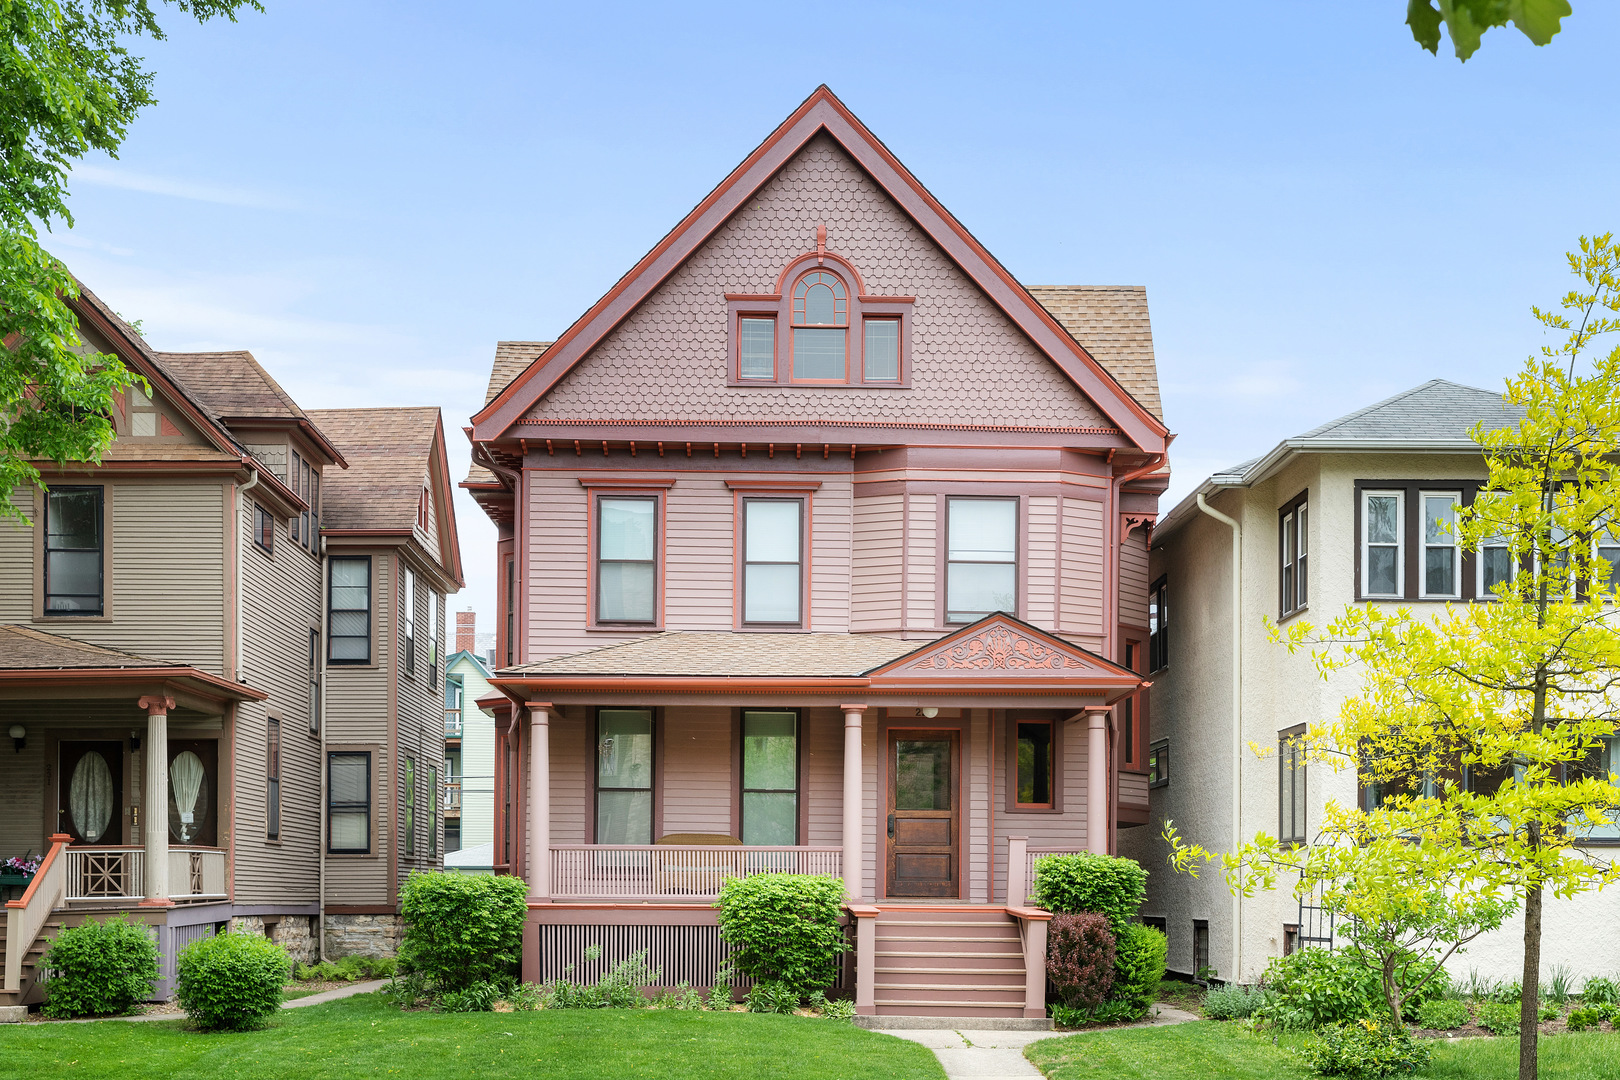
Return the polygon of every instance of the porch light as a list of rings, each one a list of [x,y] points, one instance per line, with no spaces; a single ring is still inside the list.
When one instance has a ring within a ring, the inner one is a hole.
[[[938,715],[939,711],[938,707],[925,707],[921,709],[922,715],[926,718],[932,719]]]
[[[26,747],[26,728],[19,724],[14,724],[9,727],[8,735],[13,739],[15,751],[19,752]]]

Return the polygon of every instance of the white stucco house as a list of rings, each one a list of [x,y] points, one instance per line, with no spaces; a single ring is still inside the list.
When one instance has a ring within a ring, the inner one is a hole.
[[[1211,476],[1155,525],[1151,543],[1153,622],[1150,646],[1150,809],[1147,826],[1120,831],[1120,853],[1136,858],[1151,872],[1144,918],[1170,936],[1169,969],[1191,974],[1207,965],[1227,980],[1254,983],[1271,958],[1307,944],[1327,944],[1333,931],[1316,909],[1293,898],[1290,881],[1248,900],[1233,899],[1217,866],[1194,878],[1169,868],[1162,824],[1169,818],[1186,840],[1222,852],[1263,830],[1285,840],[1312,836],[1328,799],[1351,805],[1367,797],[1353,770],[1335,772],[1322,764],[1294,768],[1286,743],[1296,729],[1336,716],[1343,699],[1360,691],[1360,675],[1353,669],[1323,681],[1306,650],[1294,655],[1269,641],[1264,621],[1325,623],[1351,603],[1376,603],[1417,608],[1488,597],[1491,569],[1472,552],[1431,543],[1423,523],[1471,501],[1488,471],[1468,432],[1479,422],[1491,427],[1515,424],[1521,412],[1496,393],[1436,379],[1277,444],[1268,454]],[[1565,964],[1578,979],[1620,972],[1620,934],[1590,932],[1620,917],[1620,888],[1570,901],[1546,900],[1543,949],[1545,968]],[[1497,979],[1519,978],[1523,927],[1518,919],[1475,942],[1449,965],[1461,976],[1474,969]],[[1261,759],[1250,742],[1279,750]]]

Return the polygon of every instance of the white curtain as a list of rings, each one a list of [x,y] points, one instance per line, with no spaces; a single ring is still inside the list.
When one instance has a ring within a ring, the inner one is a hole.
[[[187,841],[197,832],[196,817],[196,808],[204,777],[204,768],[200,759],[194,752],[184,751],[176,756],[170,765],[169,778],[172,795],[179,817],[179,839],[183,842]]]
[[[70,810],[74,824],[85,842],[94,843],[102,837],[111,818],[113,810],[113,776],[105,759],[99,752],[89,751],[84,754],[76,766],[70,784],[69,796]]]

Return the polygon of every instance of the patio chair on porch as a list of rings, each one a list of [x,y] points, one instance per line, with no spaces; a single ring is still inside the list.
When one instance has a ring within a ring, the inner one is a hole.
[[[715,852],[705,851],[675,850],[656,856],[657,875],[665,891],[701,895],[717,894],[724,877],[738,872],[738,860]],[[725,834],[676,833],[657,838],[654,846],[693,847],[741,847],[741,840]]]

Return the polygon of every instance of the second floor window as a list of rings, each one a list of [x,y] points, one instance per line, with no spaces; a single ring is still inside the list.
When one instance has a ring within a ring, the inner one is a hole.
[[[1423,509],[1423,596],[1427,598],[1449,598],[1460,596],[1460,576],[1461,557],[1456,530],[1457,507],[1461,497],[1455,493],[1426,493],[1422,495]]]
[[[848,380],[848,335],[849,315],[848,300],[843,281],[835,274],[822,270],[809,273],[800,278],[794,290],[792,313],[792,377],[793,381],[843,382]]]
[[[802,576],[802,531],[803,501],[796,499],[746,499],[743,504],[743,622],[747,624],[796,625],[801,624]]]
[[[1363,521],[1362,590],[1364,595],[1372,597],[1397,597],[1402,595],[1404,578],[1403,539],[1403,492],[1363,492],[1362,517]]]
[[[369,752],[330,752],[328,756],[328,852],[340,854],[369,854],[371,849],[370,819],[371,815],[371,756]]]
[[[789,846],[798,843],[798,714],[793,712],[744,711],[742,715],[741,840],[744,845]]]
[[[320,632],[312,627],[308,635],[308,728],[310,736],[317,736],[320,730],[321,714],[321,695],[320,672],[318,667],[320,640]]]
[[[1278,738],[1280,779],[1278,840],[1285,843],[1304,843],[1306,839],[1306,767],[1301,741],[1307,729],[1301,726],[1281,733]]]
[[[267,786],[266,831],[267,839],[279,840],[281,810],[281,720],[270,717],[267,726]]]
[[[48,615],[101,615],[104,611],[103,489],[99,487],[59,487],[48,491],[44,553],[44,609]]]
[[[405,675],[415,675],[415,613],[416,575],[412,570],[405,569],[402,576],[403,580],[400,601],[400,624],[404,657],[403,662]]]
[[[969,623],[997,611],[1017,614],[1017,499],[951,498],[947,500],[947,556],[945,593],[946,623]]]
[[[272,514],[261,506],[254,504],[254,543],[267,553],[273,553],[274,535],[274,518]]]
[[[1511,550],[1505,538],[1498,536],[1487,539],[1481,546],[1477,558],[1477,569],[1476,596],[1482,599],[1496,597],[1498,588],[1512,582],[1516,569]],[[1600,548],[1600,554],[1605,550]],[[1620,557],[1620,551],[1615,552]]]
[[[1160,740],[1151,744],[1148,754],[1149,787],[1160,787],[1168,785],[1170,777],[1170,753],[1167,740]]]
[[[370,575],[371,561],[369,557],[334,557],[329,560],[330,585],[328,635],[330,662],[342,664],[369,664],[371,659],[370,640]]]
[[[1149,597],[1149,620],[1148,671],[1153,672],[1164,668],[1168,662],[1167,609],[1167,578],[1162,576],[1152,584]]]
[[[1280,558],[1280,595],[1279,610],[1281,615],[1287,615],[1306,607],[1308,595],[1308,506],[1303,493],[1281,510],[1279,548]]]
[[[599,622],[626,623],[652,623],[656,621],[657,578],[656,567],[657,539],[657,497],[602,497],[598,499],[596,584],[597,588],[596,615]]]

